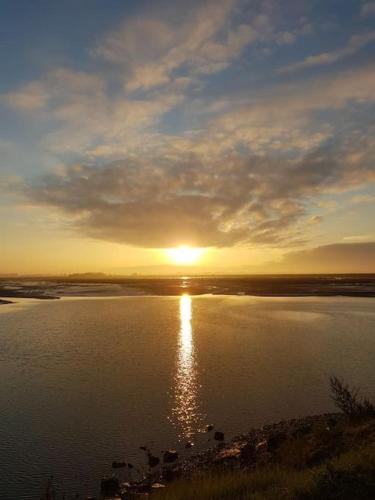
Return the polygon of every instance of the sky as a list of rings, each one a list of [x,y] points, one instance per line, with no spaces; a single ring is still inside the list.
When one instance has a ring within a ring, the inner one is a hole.
[[[7,273],[146,272],[175,272],[177,268],[168,249],[185,245],[201,249],[193,271],[238,273],[263,272],[375,272],[375,118],[375,0],[289,0],[139,1],[113,0],[2,0],[0,22],[0,273]]]

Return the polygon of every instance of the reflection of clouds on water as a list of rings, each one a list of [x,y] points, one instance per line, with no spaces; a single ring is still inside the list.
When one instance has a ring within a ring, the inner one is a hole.
[[[284,320],[301,321],[314,321],[329,317],[329,315],[325,313],[316,312],[302,311],[276,311],[272,313],[272,315]]]
[[[194,340],[191,322],[192,314],[192,300],[190,296],[186,294],[180,297],[180,326],[178,343],[177,364],[174,382],[174,399],[172,411],[172,419],[179,429],[179,434],[181,439],[191,439],[201,426],[202,416],[199,403],[198,394],[199,387],[198,380],[197,365],[195,357]]]

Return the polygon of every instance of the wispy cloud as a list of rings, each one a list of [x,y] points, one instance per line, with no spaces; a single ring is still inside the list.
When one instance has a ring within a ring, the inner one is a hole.
[[[351,36],[345,47],[329,52],[325,52],[307,57],[302,61],[289,65],[279,70],[280,73],[285,73],[321,65],[329,65],[348,57],[356,53],[363,47],[375,41],[375,30],[370,32],[364,33]]]
[[[351,198],[352,203],[357,204],[371,204],[375,206],[375,195],[361,194],[362,195],[357,195]]]
[[[375,15],[375,2],[371,1],[369,2],[365,2],[361,7],[360,15],[365,18]]]
[[[191,12],[190,16],[181,22],[141,18],[128,20],[117,30],[111,33],[99,44],[94,53],[117,65],[126,67],[127,75],[125,85],[126,90],[148,89],[170,83],[176,79],[179,71],[193,75],[217,73],[227,67],[234,59],[238,58],[246,45],[263,37],[271,31],[270,21],[266,15],[256,15],[248,22],[241,22],[235,15],[236,0],[221,0],[213,2],[206,2]]]

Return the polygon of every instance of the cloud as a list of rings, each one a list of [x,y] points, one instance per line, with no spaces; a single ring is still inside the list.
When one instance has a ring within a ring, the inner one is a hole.
[[[220,159],[204,159],[192,153],[176,158],[162,157],[127,159],[96,167],[81,164],[68,167],[65,172],[44,177],[36,183],[25,187],[25,194],[35,205],[43,205],[59,209],[80,233],[95,238],[147,247],[168,247],[183,243],[187,243],[201,247],[212,246],[220,247],[241,244],[291,245],[301,240],[301,232],[305,232],[306,202],[317,194],[362,183],[374,178],[371,145],[362,140],[362,157],[353,157],[352,150],[357,148],[357,136],[352,145],[347,142],[319,148],[297,159],[259,156],[244,156],[236,153]]]
[[[310,218],[308,222],[308,223],[312,225],[320,224],[323,220],[324,219],[323,216],[319,215],[315,215],[311,217]]]
[[[94,51],[94,56],[99,56],[117,65],[122,65],[126,70],[125,89],[131,91],[139,89],[149,89],[172,82],[177,71],[181,70],[195,75],[216,73],[227,67],[234,59],[238,58],[245,46],[261,37],[270,29],[268,18],[263,15],[255,16],[250,23],[242,23],[235,19],[236,0],[221,0],[216,2],[209,1],[192,10],[185,20],[176,22],[177,20],[137,18],[125,21],[120,28],[106,36]]]
[[[283,86],[271,87],[258,96],[256,100],[249,99],[245,100],[242,95],[234,96],[231,101],[227,96],[217,116],[213,116],[205,128],[205,143],[207,148],[210,143],[209,155],[219,148],[222,153],[237,147],[247,148],[255,154],[284,154],[288,152],[307,152],[317,148],[327,140],[335,135],[335,127],[328,122],[314,119],[318,111],[340,111],[353,104],[371,103],[375,101],[375,66],[368,66],[355,71],[346,71],[327,78],[318,78],[296,84],[290,84]]]
[[[306,250],[288,253],[282,261],[274,267],[284,272],[301,273],[368,273],[375,272],[375,242],[364,242],[362,243],[339,243],[321,246]]]
[[[346,46],[340,49],[329,52],[326,52],[311,56],[306,57],[303,61],[292,64],[280,69],[279,73],[285,73],[320,65],[329,65],[352,55],[359,51],[363,47],[369,44],[375,40],[375,31],[364,33],[351,36]]]
[[[163,115],[184,99],[182,91],[184,82],[180,80],[167,92],[162,91],[143,98],[129,98],[125,95],[111,96],[106,91],[106,83],[105,77],[62,68],[50,71],[43,77],[1,97],[3,102],[37,120],[48,123],[50,127],[44,138],[44,145],[48,150],[58,152],[82,152],[92,149],[94,154],[101,152],[106,153],[118,142],[124,142],[124,137],[135,145],[140,143],[136,136],[140,130],[144,132],[158,121]]]
[[[244,119],[249,118],[248,126],[239,124],[237,132],[227,131],[230,115],[237,120],[233,113],[219,113],[218,120],[209,120],[215,114],[209,97],[202,90],[205,84],[198,80],[231,65],[248,44],[271,43],[291,43],[296,36],[307,32],[311,29],[305,18],[298,18],[297,28],[286,31],[278,31],[272,14],[279,2],[259,1],[245,2],[248,12],[238,0],[223,0],[219,2],[198,2],[185,17],[170,20],[163,10],[163,17],[137,17],[128,19],[104,37],[93,52],[97,64],[100,58],[114,65],[109,72],[107,66],[93,73],[64,68],[50,69],[44,76],[0,97],[1,101],[46,125],[42,148],[56,154],[74,153],[90,160],[100,158],[106,161],[131,155],[148,154],[163,149],[168,155],[191,148],[199,154],[217,154],[244,144],[248,147],[251,141],[253,154],[268,147],[278,150],[281,145],[304,150],[317,146],[330,135],[327,128],[306,133],[304,118],[289,115],[287,124],[276,111],[286,114],[283,103],[267,96],[268,102],[261,98]],[[177,137],[160,131],[170,112],[182,117],[190,117],[195,126],[190,125]],[[267,107],[269,119],[264,124],[263,111]],[[228,95],[228,106],[236,105]],[[299,90],[300,100],[305,99]]]
[[[363,242],[367,242],[371,241],[374,242],[375,240],[375,233],[371,234],[364,234],[348,236],[347,236],[342,239],[346,242],[355,243]]]
[[[373,204],[375,207],[375,195],[361,194],[362,195],[357,195],[351,198],[352,203],[357,204]]]
[[[279,44],[290,44],[295,42],[296,38],[297,38],[295,33],[289,32],[281,32],[276,35],[276,39]]]
[[[250,15],[239,15],[238,2],[232,0],[198,3],[187,17],[172,21],[167,17],[129,19],[103,38],[93,53],[96,61],[106,61],[95,73],[62,68],[52,69],[40,78],[2,96],[1,100],[31,119],[43,121],[48,129],[42,147],[57,154],[76,153],[77,162],[54,174],[26,182],[23,192],[34,205],[52,207],[61,212],[67,225],[89,237],[148,247],[167,247],[182,243],[217,247],[244,244],[279,246],[295,245],[308,237],[308,228],[322,220],[323,215],[311,217],[308,204],[321,194],[348,189],[374,179],[374,128],[357,127],[355,120],[363,108],[375,101],[375,67],[371,65],[287,85],[269,84],[255,91],[246,84],[246,88],[211,96],[204,88],[203,79],[230,66],[248,45],[272,41],[273,45],[292,43],[297,35],[310,33],[312,29],[304,18],[297,29],[276,29],[276,23],[265,7],[279,2],[253,2],[259,6]],[[373,33],[350,38],[348,46],[352,51],[368,42]],[[341,113],[338,123],[328,115]],[[340,132],[345,115],[345,131]]]
[[[360,13],[361,17],[366,18],[375,15],[375,2],[372,1],[364,3],[361,7],[361,9]]]
[[[65,100],[68,94],[70,97],[70,103],[73,104],[83,100],[84,101],[96,99],[100,102],[103,96],[104,90],[104,84],[100,77],[83,72],[70,70],[71,69],[61,68],[48,72],[44,79],[31,82],[27,84],[19,89],[2,96],[2,100],[9,105],[24,111],[28,111],[41,110],[50,106],[55,109],[59,109],[60,103]]]

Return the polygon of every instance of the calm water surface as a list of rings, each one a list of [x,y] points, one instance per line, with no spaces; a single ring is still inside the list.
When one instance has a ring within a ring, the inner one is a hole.
[[[38,499],[48,476],[53,475],[58,494],[97,494],[101,477],[110,473],[112,460],[124,460],[139,464],[145,464],[139,445],[150,445],[156,453],[171,446],[183,450],[187,440],[195,444],[195,450],[209,445],[209,436],[200,430],[209,422],[225,432],[228,438],[256,426],[286,418],[333,410],[328,391],[328,376],[335,374],[360,387],[370,396],[375,396],[375,299],[327,298],[263,298],[224,296],[185,297],[142,297],[67,299],[21,305],[0,306],[0,495],[2,499]]]

